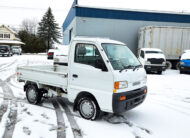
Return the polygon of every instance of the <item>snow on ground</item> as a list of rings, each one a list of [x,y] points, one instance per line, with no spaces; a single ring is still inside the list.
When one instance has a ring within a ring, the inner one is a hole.
[[[137,138],[189,138],[190,118],[190,84],[189,86],[190,78],[190,74],[179,74],[179,71],[169,70],[162,73],[164,75],[148,74],[148,94],[145,102],[136,108],[127,112],[117,115],[108,114],[104,115],[102,119],[95,121],[89,121],[81,118],[78,113],[74,113],[74,117],[81,131],[84,138],[101,138],[105,137],[114,138],[118,137]],[[14,96],[18,98],[17,107],[17,122],[14,130],[13,137],[32,137],[55,138],[57,137],[57,121],[56,114],[51,102],[46,101],[40,106],[31,105],[26,101],[25,94],[23,91],[23,87],[24,83],[19,83],[14,75],[7,81],[7,85],[12,89]],[[27,55],[8,57],[0,57],[0,79],[5,80],[13,74],[15,74],[16,67],[24,65],[52,64],[52,61],[48,61],[46,55]],[[0,123],[0,135],[3,135],[6,122],[8,119],[9,110],[11,106],[9,102],[7,113],[6,111]],[[66,137],[71,138],[73,137],[72,129],[69,121],[64,111],[63,116],[65,121],[66,131]],[[0,105],[3,101],[3,91],[0,86]],[[71,105],[68,106],[72,109]]]
[[[3,91],[1,87],[0,88],[0,106],[2,104],[3,100]]]
[[[150,138],[148,137],[157,138],[170,138],[168,137],[177,138],[189,138],[190,118],[190,84],[189,86],[190,79],[190,75],[183,74],[183,75],[179,74],[179,71],[173,70],[168,70],[161,75],[149,74],[147,83],[148,87],[148,95],[144,103],[138,107],[122,114],[121,113],[122,117],[113,117],[113,122],[116,122],[116,124],[111,124],[102,120],[93,122],[84,120],[85,119],[77,118],[78,124],[84,124],[80,126],[84,133],[84,137],[89,138],[101,137],[106,136],[110,138],[121,137],[125,137],[132,138],[138,136],[145,138]],[[95,136],[94,132],[98,132]]]
[[[55,138],[57,133],[57,128],[55,111],[41,107],[28,104],[18,103],[17,123],[13,134],[13,138],[43,138],[49,137],[50,138]]]
[[[15,74],[16,70],[17,65],[18,66],[31,65],[38,65],[42,64],[47,65],[54,63],[52,61],[48,61],[46,55],[37,55],[31,54],[33,55],[25,55],[19,56],[15,55],[11,57],[1,57],[0,60],[0,73],[1,71],[0,79],[5,80],[10,76],[14,74]]]

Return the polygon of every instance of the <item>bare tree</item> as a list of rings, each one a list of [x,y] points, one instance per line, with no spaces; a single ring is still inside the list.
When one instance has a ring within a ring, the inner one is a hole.
[[[38,22],[35,18],[33,19],[24,19],[21,24],[21,25],[22,30],[24,30],[28,32],[28,33],[35,34],[37,33],[38,23]]]

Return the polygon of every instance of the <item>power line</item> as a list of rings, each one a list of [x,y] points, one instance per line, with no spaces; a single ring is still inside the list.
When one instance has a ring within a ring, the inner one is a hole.
[[[26,7],[12,6],[0,6],[0,8],[4,8],[13,9],[19,9],[32,10],[43,10],[43,11],[48,9],[42,8],[38,8],[30,7]],[[61,11],[59,12],[64,11],[68,11],[66,10],[60,9],[56,9],[52,11]]]

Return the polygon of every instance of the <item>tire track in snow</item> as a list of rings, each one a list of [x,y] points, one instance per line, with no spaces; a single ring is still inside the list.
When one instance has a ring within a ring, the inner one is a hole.
[[[54,106],[57,118],[57,126],[58,124],[57,131],[57,138],[66,138],[66,127],[64,122],[63,113],[60,108],[58,102],[57,103],[56,99],[52,99],[52,105]]]
[[[133,122],[126,120],[128,119],[123,116],[124,115],[117,114],[108,114],[108,115],[103,117],[103,119],[107,122],[111,123],[112,124],[125,124],[127,125],[133,129],[133,134],[135,137],[136,138],[141,138],[141,133],[144,133],[148,135],[152,135],[152,131],[150,131],[150,130],[143,127],[139,126],[137,124],[131,123]],[[134,130],[138,130],[137,129],[141,131],[140,135],[138,131],[137,132]]]
[[[1,68],[0,67],[0,71],[3,71],[8,70],[6,69],[13,65],[17,62],[17,59],[15,60],[14,61],[10,63],[5,64],[3,65],[6,65]]]
[[[82,138],[82,134],[81,130],[78,125],[75,119],[74,118],[74,117],[69,108],[65,103],[63,99],[61,98],[59,98],[57,99],[59,103],[63,108],[64,109],[70,124],[73,132],[74,138]]]
[[[16,98],[14,97],[12,89],[11,89],[4,80],[3,82],[0,78],[0,85],[2,88],[4,96],[3,99],[3,109],[1,113],[0,118],[2,119],[3,116],[8,109],[10,110],[6,124],[6,128],[5,129],[3,138],[11,138],[13,134],[17,118],[17,109],[15,109],[17,106],[17,102],[13,100],[12,100],[10,105],[8,107],[8,100],[6,100],[10,97],[12,97],[14,99]]]

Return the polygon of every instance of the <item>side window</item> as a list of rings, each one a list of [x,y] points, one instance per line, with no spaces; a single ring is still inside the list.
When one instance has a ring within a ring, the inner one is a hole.
[[[144,58],[144,51],[141,50],[140,56],[143,58]]]
[[[78,63],[89,65],[90,65],[97,68],[102,68],[102,64],[103,65],[105,66],[105,65],[99,52],[97,48],[95,48],[97,47],[91,44],[78,44],[76,45],[75,54],[75,62]]]

